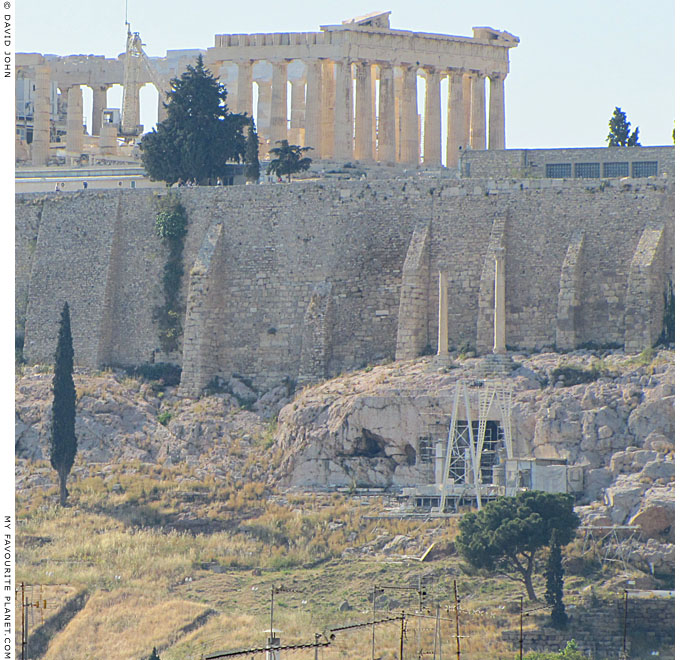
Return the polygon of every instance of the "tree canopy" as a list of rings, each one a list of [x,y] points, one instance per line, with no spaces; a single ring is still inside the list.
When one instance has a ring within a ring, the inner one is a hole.
[[[287,140],[282,140],[277,143],[278,145],[269,151],[276,156],[269,164],[267,171],[270,174],[275,174],[279,176],[288,176],[288,180],[291,180],[291,175],[297,172],[308,170],[313,159],[307,157],[303,157],[303,153],[313,148],[311,147],[301,147],[298,145],[290,145]]]
[[[475,568],[497,569],[506,573],[510,577],[510,572],[516,572],[520,576],[515,578],[523,582],[530,600],[537,600],[532,583],[535,555],[537,550],[549,544],[553,531],[558,545],[565,545],[573,539],[580,520],[573,510],[573,497],[567,494],[527,491],[519,493],[514,497],[499,497],[489,503],[480,511],[467,514],[460,520],[460,532],[456,542],[461,553]]]
[[[614,110],[613,115],[609,122],[609,132],[607,139],[609,147],[620,146],[641,146],[639,142],[639,127],[636,127],[634,132],[631,135],[630,130],[631,123],[627,121],[626,113],[622,111],[618,106]]]
[[[75,432],[76,402],[76,392],[73,380],[73,349],[69,307],[66,301],[61,314],[55,358],[53,385],[53,392],[50,457],[51,465],[58,473],[59,481],[60,505],[65,506],[68,493],[66,486],[67,477],[73,465],[77,449],[77,442]]]
[[[223,174],[225,163],[229,160],[239,163],[245,152],[244,128],[250,124],[250,118],[245,114],[229,113],[224,104],[227,94],[225,87],[203,66],[203,60],[200,55],[195,66],[188,66],[180,78],[173,78],[166,106],[168,115],[164,121],[158,123],[156,128],[142,137],[141,144],[143,166],[151,178],[171,184],[179,180],[213,181]]]

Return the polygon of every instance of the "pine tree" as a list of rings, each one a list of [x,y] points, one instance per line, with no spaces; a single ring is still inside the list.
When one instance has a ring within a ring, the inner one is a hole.
[[[301,147],[298,145],[290,145],[287,140],[282,140],[277,143],[278,145],[269,151],[277,157],[269,163],[267,170],[269,174],[273,173],[281,177],[287,174],[289,182],[291,179],[291,175],[296,172],[308,170],[313,159],[306,157],[302,157],[304,152],[312,149],[312,147]]]
[[[609,133],[607,137],[609,147],[620,146],[641,146],[639,142],[639,127],[636,127],[634,132],[630,134],[630,122],[627,121],[626,113],[622,111],[619,106],[614,109],[613,115],[609,123]]]
[[[189,66],[180,78],[173,78],[166,106],[168,117],[155,128],[141,138],[142,163],[151,178],[172,184],[180,179],[184,181],[196,179],[199,183],[214,181],[223,174],[225,163],[229,160],[239,163],[245,152],[244,127],[248,125],[249,119],[246,115],[229,113],[224,103],[227,96],[226,88],[203,66],[203,58],[199,56],[195,67]]]
[[[147,660],[161,660],[161,659],[157,651],[155,646],[154,645],[152,652],[148,658]]]
[[[245,171],[247,179],[256,182],[259,178],[260,173],[259,156],[259,143],[258,136],[253,118],[251,118],[246,141],[245,159],[246,169]]]
[[[51,466],[58,472],[60,505],[65,507],[68,494],[66,486],[67,477],[73,465],[77,449],[77,442],[75,432],[76,400],[76,393],[73,378],[73,349],[69,307],[66,301],[61,314],[55,360],[53,383],[53,395],[51,433]]]
[[[546,593],[545,598],[547,603],[552,606],[551,617],[554,627],[561,629],[565,627],[567,623],[567,618],[563,601],[563,571],[561,546],[558,540],[556,530],[553,530],[551,536],[549,547],[549,553],[546,570]]]

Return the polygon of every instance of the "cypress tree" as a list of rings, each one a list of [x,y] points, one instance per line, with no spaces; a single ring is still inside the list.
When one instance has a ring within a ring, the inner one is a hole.
[[[260,173],[259,156],[259,147],[258,136],[253,118],[252,118],[249,126],[246,144],[245,158],[246,170],[246,175],[247,179],[255,182],[258,181]]]
[[[68,494],[66,486],[67,477],[73,465],[77,448],[75,429],[76,403],[76,394],[73,378],[73,349],[69,307],[66,301],[61,314],[55,360],[53,383],[53,394],[51,432],[51,466],[57,471],[59,479],[59,487],[60,505],[65,507]]]
[[[630,129],[631,124],[627,120],[626,113],[622,111],[620,107],[616,107],[609,122],[609,132],[607,139],[609,147],[622,146],[641,146],[639,142],[639,126],[631,134]]]
[[[545,598],[548,604],[552,606],[551,617],[554,627],[561,629],[566,627],[567,621],[567,617],[563,601],[563,572],[561,547],[558,541],[556,530],[552,530],[549,548],[549,553],[546,570],[546,594]]]

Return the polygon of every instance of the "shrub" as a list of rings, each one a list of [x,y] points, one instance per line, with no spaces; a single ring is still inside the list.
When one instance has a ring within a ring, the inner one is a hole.
[[[164,386],[175,386],[179,385],[181,376],[181,367],[171,363],[162,362],[153,364],[143,364],[133,368],[129,368],[125,369],[127,374],[133,376],[149,381],[161,381]]]

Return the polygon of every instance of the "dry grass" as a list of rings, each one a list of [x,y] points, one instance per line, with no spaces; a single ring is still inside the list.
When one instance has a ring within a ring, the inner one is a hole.
[[[504,607],[516,599],[520,586],[503,578],[477,575],[456,557],[425,563],[366,554],[342,555],[347,549],[367,547],[380,537],[402,535],[418,539],[417,547],[426,548],[432,539],[441,543],[454,540],[458,521],[377,519],[367,517],[381,508],[382,502],[357,500],[341,495],[272,495],[262,483],[235,484],[194,478],[186,466],[168,467],[131,463],[116,466],[106,476],[86,467],[70,485],[70,508],[56,507],[54,491],[35,491],[29,500],[18,499],[17,582],[65,586],[70,589],[86,589],[91,596],[84,610],[52,641],[47,658],[145,658],[155,644],[162,649],[162,660],[200,659],[204,652],[263,644],[268,627],[271,586],[282,587],[275,600],[275,624],[285,642],[309,642],[327,627],[370,621],[372,585],[417,586],[420,578],[424,580],[427,613],[433,616],[438,602],[443,618],[451,618],[452,586],[455,578],[461,598],[461,649],[465,659],[512,659],[515,655],[500,639],[500,630],[517,626],[516,613]],[[334,644],[320,653],[321,658],[355,660],[371,656],[371,630],[366,628],[337,634]],[[390,659],[398,655],[400,639],[399,621],[377,628],[377,656]],[[413,612],[418,606],[415,591],[390,591],[394,611]],[[421,644],[425,651],[433,651],[435,619],[422,619]],[[409,620],[405,646],[415,656],[419,645],[417,620]],[[454,652],[454,622],[442,623],[443,654]],[[283,660],[313,658],[313,649],[283,653]],[[215,613],[199,626],[183,629],[208,608]],[[195,533],[174,527],[195,523]],[[382,598],[377,605],[382,615],[389,607]],[[60,606],[57,597],[48,596],[54,609]],[[543,588],[540,577],[535,578],[537,591]],[[340,611],[345,600],[352,610]]]

